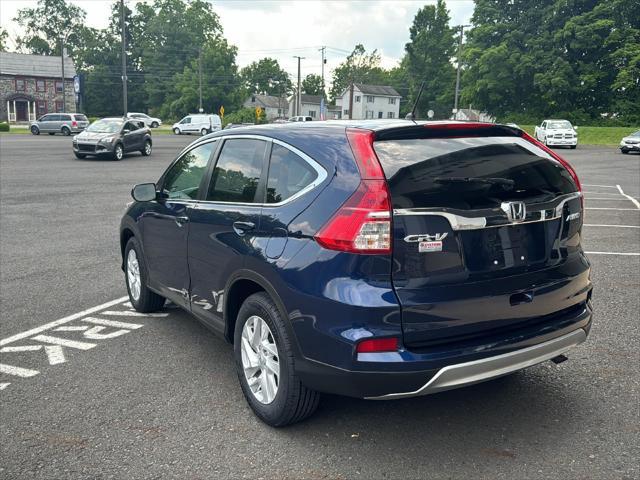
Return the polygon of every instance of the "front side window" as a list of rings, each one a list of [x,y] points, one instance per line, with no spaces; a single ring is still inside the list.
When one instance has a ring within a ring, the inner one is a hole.
[[[197,147],[184,154],[170,169],[165,176],[162,190],[168,199],[187,200],[194,200],[198,198],[200,184],[206,172],[209,159],[215,148],[217,142],[213,141]]]
[[[317,177],[317,172],[303,159],[295,153],[288,149],[278,144],[274,144],[272,149],[267,184],[267,198],[266,203],[279,203],[291,197],[312,183]]]
[[[191,118],[189,117],[187,117],[183,119],[180,123],[181,124],[187,124],[191,123]]]
[[[267,143],[263,140],[251,139],[232,139],[225,142],[214,171],[207,199],[211,201],[218,201],[244,203],[255,203],[255,196],[264,163],[264,157]]]

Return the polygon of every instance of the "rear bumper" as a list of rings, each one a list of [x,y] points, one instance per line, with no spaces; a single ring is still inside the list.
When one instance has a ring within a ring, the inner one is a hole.
[[[371,354],[359,354],[353,364],[353,369],[346,369],[306,359],[299,359],[296,364],[299,377],[308,387],[322,392],[369,399],[397,399],[429,394],[482,382],[546,361],[563,353],[586,340],[591,326],[592,310],[587,301],[579,312],[553,325],[537,326],[508,333],[490,343],[448,345],[430,349],[422,349],[418,352],[406,350],[395,352]]]

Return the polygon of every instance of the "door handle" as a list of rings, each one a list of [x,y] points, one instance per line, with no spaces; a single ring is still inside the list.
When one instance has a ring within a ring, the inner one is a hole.
[[[241,236],[245,234],[246,232],[254,229],[255,228],[255,224],[251,222],[237,221],[232,224],[234,230],[237,234]]]
[[[189,221],[189,218],[185,216],[177,216],[179,217],[175,217],[175,221],[178,226],[181,227]]]

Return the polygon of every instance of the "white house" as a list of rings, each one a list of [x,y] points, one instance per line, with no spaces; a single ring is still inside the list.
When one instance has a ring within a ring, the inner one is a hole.
[[[341,106],[342,114],[342,118],[363,119],[384,119],[399,118],[400,104],[401,95],[392,87],[388,86],[353,84],[353,113],[349,116],[349,107],[350,103],[351,89],[347,88],[337,100],[336,103]]]
[[[263,109],[268,121],[278,118],[283,118],[288,117],[288,102],[285,97],[281,97],[257,94],[253,94],[243,103],[243,107],[248,108],[254,108],[259,107]]]
[[[455,120],[466,121],[472,121],[493,123],[495,122],[495,118],[486,113],[471,109],[459,109],[451,118]]]
[[[320,95],[315,95],[301,94],[301,105],[300,112],[296,113],[296,95],[294,94],[289,101],[289,111],[291,116],[295,115],[308,116],[316,120],[320,120],[321,114],[321,102],[323,97]],[[340,119],[340,108],[334,105],[331,105],[325,102],[327,113],[325,119]]]

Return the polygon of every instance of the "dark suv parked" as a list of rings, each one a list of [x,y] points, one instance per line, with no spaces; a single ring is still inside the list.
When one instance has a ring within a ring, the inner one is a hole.
[[[132,190],[134,201],[122,219],[120,235],[126,281],[132,305],[143,313],[161,308],[167,298],[181,306],[233,344],[239,380],[249,405],[262,420],[277,427],[303,419],[315,410],[321,392],[373,399],[393,399],[433,393],[494,378],[556,357],[587,338],[592,316],[590,266],[581,246],[583,199],[577,174],[566,161],[519,129],[491,124],[450,122],[366,121],[362,122],[314,122],[254,127],[218,132],[194,142],[181,153],[156,184],[140,184]]]

